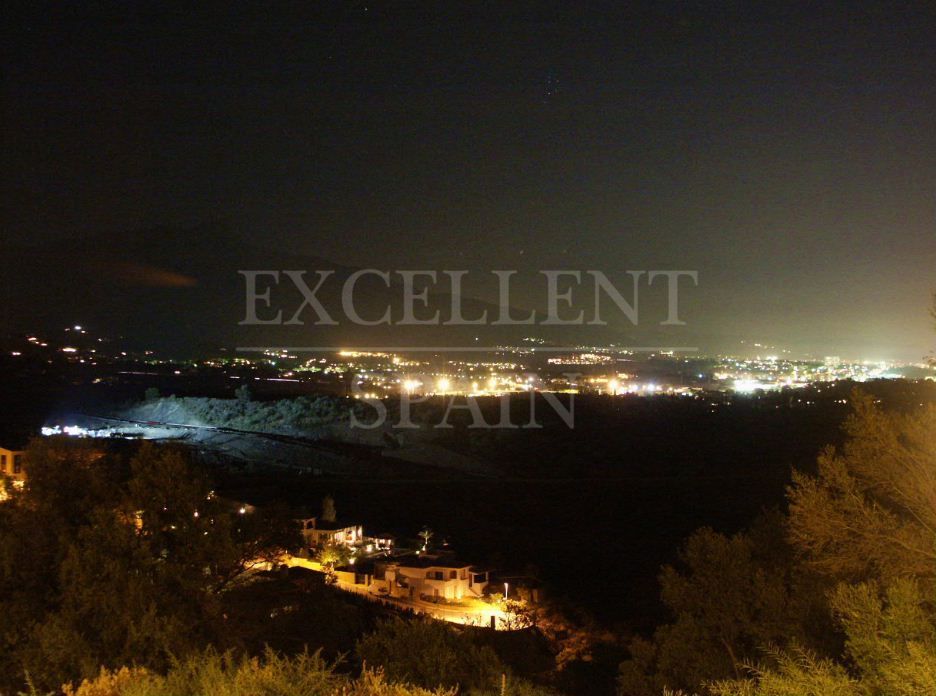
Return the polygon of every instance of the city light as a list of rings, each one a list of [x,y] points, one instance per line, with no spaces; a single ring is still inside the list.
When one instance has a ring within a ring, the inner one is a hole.
[[[752,393],[758,389],[763,389],[764,387],[761,383],[756,380],[746,379],[736,379],[733,383],[734,391],[741,393]]]

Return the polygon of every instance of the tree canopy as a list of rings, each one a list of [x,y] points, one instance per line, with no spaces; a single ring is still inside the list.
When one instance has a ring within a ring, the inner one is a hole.
[[[856,392],[852,398],[853,411],[845,425],[846,442],[840,449],[828,448],[818,458],[817,473],[795,472],[788,492],[789,516],[778,529],[785,529],[786,540],[765,538],[757,527],[731,538],[703,529],[689,539],[682,559],[686,570],[665,569],[661,577],[664,600],[675,620],[659,629],[651,641],[638,639],[631,645],[631,657],[620,666],[619,693],[648,694],[673,689],[723,696],[791,696],[795,694],[881,696],[936,693],[936,546],[936,408],[929,406],[911,412],[885,411],[872,397]],[[767,549],[785,546],[790,552],[772,556]]]
[[[213,494],[208,479],[183,449],[145,444],[128,454],[101,451],[93,443],[61,439],[33,441],[26,454],[27,486],[0,507],[0,611],[3,647],[0,657],[0,685],[11,690],[21,687],[27,670],[36,684],[48,689],[74,679],[92,676],[101,668],[132,664],[164,669],[173,658],[224,640],[221,593],[254,567],[297,543],[298,532],[288,516],[278,511],[242,515],[232,505]]]
[[[884,412],[868,395],[854,395],[854,411],[845,428],[849,438],[840,452],[830,448],[820,457],[818,475],[797,474],[790,490],[790,538],[809,564],[837,584],[828,597],[829,609],[845,640],[841,654],[818,656],[790,651],[775,653],[765,666],[754,666],[748,679],[722,683],[712,689],[718,696],[769,696],[796,693],[911,696],[936,693],[936,608],[932,601],[936,587],[936,408],[929,406],[912,413]]]

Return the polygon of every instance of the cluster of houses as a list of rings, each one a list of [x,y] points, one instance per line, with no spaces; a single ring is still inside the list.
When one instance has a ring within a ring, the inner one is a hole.
[[[306,549],[313,553],[327,546],[343,547],[348,551],[348,563],[333,568],[334,575],[342,586],[381,597],[438,602],[443,600],[456,602],[470,598],[481,598],[491,582],[490,573],[458,559],[456,555],[448,551],[430,551],[425,544],[422,549],[408,551],[397,549],[393,535],[365,536],[363,526],[358,524],[346,524],[322,517],[311,517],[298,520]],[[24,451],[0,448],[0,500],[6,495],[2,482],[10,480],[14,486],[22,486],[25,479],[23,463]],[[243,514],[253,510],[253,506],[241,502],[239,511]]]
[[[433,601],[459,601],[469,598],[481,598],[490,582],[490,573],[458,559],[455,554],[447,551],[436,552],[427,550],[401,551],[395,548],[394,539],[391,535],[365,536],[361,525],[348,525],[333,521],[313,517],[300,520],[303,538],[309,549],[313,552],[327,545],[344,546],[351,555],[348,564],[336,566],[333,571],[340,584],[380,596],[399,599]]]

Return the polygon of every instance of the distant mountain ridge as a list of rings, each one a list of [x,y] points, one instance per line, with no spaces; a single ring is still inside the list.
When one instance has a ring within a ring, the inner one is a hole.
[[[554,344],[672,344],[672,337],[636,329],[624,320],[602,326],[491,325],[501,310],[494,304],[466,296],[460,301],[464,318],[473,319],[487,312],[487,324],[457,325],[399,325],[403,312],[403,289],[400,277],[392,273],[390,287],[371,273],[361,277],[355,287],[354,308],[365,320],[377,320],[390,306],[393,324],[363,327],[350,321],[342,307],[341,286],[356,269],[326,259],[251,245],[222,223],[188,228],[160,228],[94,235],[49,246],[0,245],[4,258],[17,260],[8,267],[2,285],[7,306],[3,320],[7,330],[32,330],[86,323],[101,332],[124,335],[135,348],[149,347],[181,355],[200,354],[223,347],[252,346],[342,347],[373,346],[473,346],[517,344],[530,335]],[[270,288],[270,308],[259,302],[258,317],[269,318],[281,310],[283,325],[245,326],[246,286],[242,270],[305,270],[308,286],[315,287],[317,270],[332,272],[316,296],[338,325],[314,325],[315,313],[307,306],[298,319],[306,324],[286,324],[303,302],[302,295],[285,275],[276,286],[269,277],[259,278],[258,293]],[[416,306],[417,318],[430,317],[439,310],[441,323],[451,317],[452,296],[447,292],[448,280],[438,268],[439,283],[429,290],[428,307]],[[528,316],[529,309],[510,308],[512,317]],[[418,278],[417,292],[428,282]],[[624,319],[610,310],[608,319]]]

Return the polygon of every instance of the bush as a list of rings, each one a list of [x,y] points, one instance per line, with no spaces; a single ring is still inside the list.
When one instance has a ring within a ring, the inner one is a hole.
[[[221,696],[256,696],[260,694],[283,696],[454,696],[454,692],[443,690],[427,690],[404,684],[388,682],[380,671],[366,671],[357,679],[336,673],[333,664],[329,664],[317,653],[303,653],[289,658],[268,650],[261,658],[236,658],[231,654],[222,654],[212,651],[176,664],[165,676],[139,669],[102,670],[98,678],[83,681],[79,686],[66,685],[63,689],[64,696]]]
[[[431,688],[440,686],[468,689],[495,689],[499,684],[505,668],[491,647],[480,646],[472,640],[470,634],[436,621],[426,620],[407,621],[397,618],[380,624],[375,631],[358,642],[357,653],[367,666],[381,666],[389,678]]]

